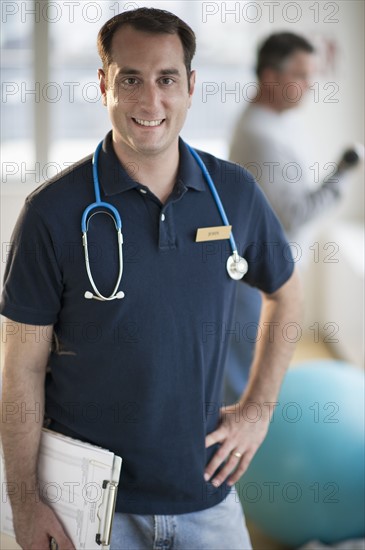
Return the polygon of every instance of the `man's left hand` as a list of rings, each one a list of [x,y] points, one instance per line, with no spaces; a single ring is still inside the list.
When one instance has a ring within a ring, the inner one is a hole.
[[[204,477],[206,481],[210,480],[215,487],[219,486],[226,480],[228,485],[234,485],[247,469],[254,455],[263,441],[268,431],[270,420],[270,416],[269,411],[265,411],[260,417],[250,421],[249,409],[256,404],[247,402],[244,404],[238,403],[225,407],[221,407],[221,419],[218,428],[206,436],[206,449],[212,445],[219,443],[220,447],[206,467]],[[221,470],[212,478],[213,474],[224,463],[225,463]]]

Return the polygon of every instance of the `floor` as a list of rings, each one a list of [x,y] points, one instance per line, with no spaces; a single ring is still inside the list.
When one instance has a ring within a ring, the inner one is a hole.
[[[308,335],[308,336],[302,338],[297,347],[292,361],[293,367],[297,363],[308,360],[322,358],[334,358],[332,350],[322,342],[317,343],[313,341],[313,336]],[[290,550],[267,537],[252,523],[248,522],[248,528],[250,532],[254,550]],[[20,548],[15,542],[15,540],[7,536],[0,534],[0,546],[1,550],[16,550]]]

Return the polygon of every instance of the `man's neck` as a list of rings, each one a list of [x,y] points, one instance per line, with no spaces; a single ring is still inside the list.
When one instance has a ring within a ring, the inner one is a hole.
[[[144,155],[131,149],[119,146],[114,142],[114,149],[119,160],[132,179],[148,187],[153,194],[163,203],[168,199],[175,185],[179,163],[179,156],[178,143],[176,143],[176,147],[168,149],[155,155]]]
[[[270,90],[264,86],[261,87],[261,92],[253,99],[252,103],[260,106],[279,114],[283,111],[282,105],[277,102],[273,96],[273,89]]]

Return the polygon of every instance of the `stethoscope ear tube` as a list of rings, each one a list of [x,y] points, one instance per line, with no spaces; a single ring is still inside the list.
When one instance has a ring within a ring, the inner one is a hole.
[[[86,291],[84,295],[85,299],[95,299],[103,301],[111,301],[111,300],[124,298],[124,292],[118,290],[121,280],[123,272],[123,254],[122,252],[123,238],[120,228],[117,231],[118,244],[119,260],[119,271],[117,281],[114,288],[112,293],[108,297],[101,294],[97,288],[92,276],[88,252],[88,248],[87,231],[83,232],[82,239],[83,244],[84,248],[86,269],[90,283],[96,295],[93,295],[90,291]]]

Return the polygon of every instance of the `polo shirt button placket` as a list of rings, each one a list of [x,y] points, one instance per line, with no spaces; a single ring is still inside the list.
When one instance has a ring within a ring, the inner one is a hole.
[[[159,236],[160,243],[160,247],[161,245],[165,248],[168,248],[170,243],[169,226],[169,224],[166,218],[166,214],[163,212],[161,212],[159,217],[160,225],[160,238]]]
[[[159,243],[160,249],[164,249],[166,251],[176,249],[176,237],[174,219],[174,212],[173,205],[170,201],[170,203],[163,205],[160,211],[159,218]]]

